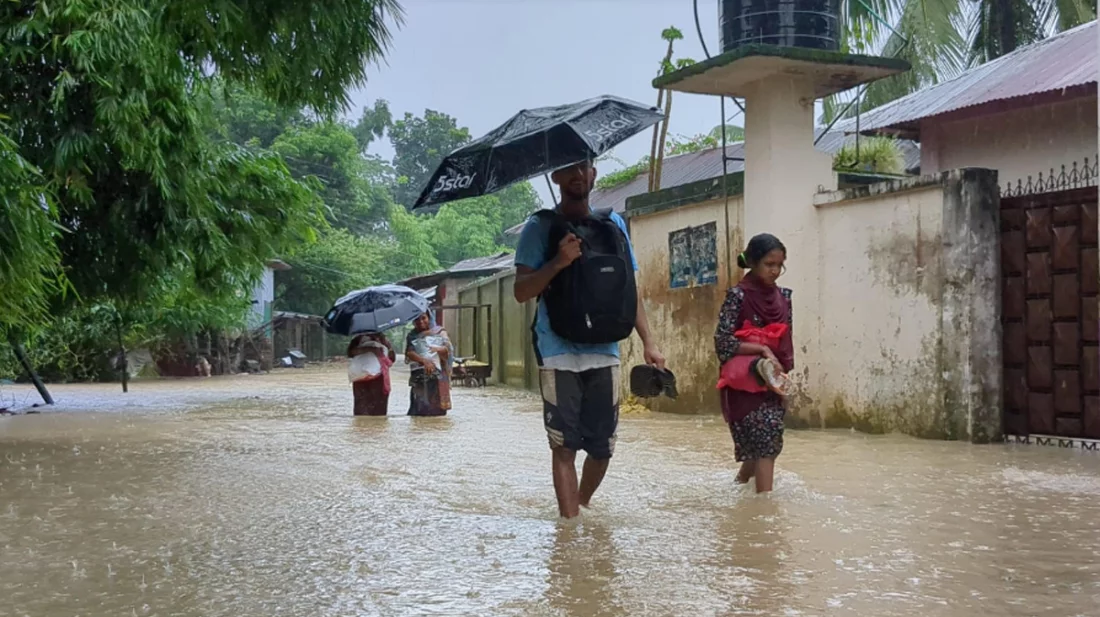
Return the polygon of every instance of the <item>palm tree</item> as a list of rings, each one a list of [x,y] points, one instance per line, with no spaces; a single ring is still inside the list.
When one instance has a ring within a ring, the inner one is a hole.
[[[1096,0],[979,0],[968,25],[971,43],[969,57],[971,65],[980,64],[1012,52],[1017,48],[1043,39],[1049,34],[1066,30],[1096,18]]]
[[[912,70],[868,85],[863,94],[860,109],[871,109],[943,80],[952,78],[967,68],[984,63],[1051,35],[1096,19],[1096,0],[842,0],[842,47],[844,51],[900,58],[910,62]],[[825,101],[825,118],[830,119],[842,110],[842,102],[852,98],[851,93],[841,97],[831,97]],[[856,113],[853,105],[848,115]]]

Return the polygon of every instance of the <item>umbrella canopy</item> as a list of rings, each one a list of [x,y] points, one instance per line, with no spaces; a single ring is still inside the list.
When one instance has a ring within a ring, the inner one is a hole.
[[[371,287],[350,293],[336,301],[325,317],[325,329],[331,333],[343,335],[352,335],[368,332],[379,332],[411,322],[429,310],[429,302],[422,295],[408,287],[390,284]]]
[[[414,209],[429,207],[456,200],[488,194],[520,181],[586,160],[594,159],[623,141],[662,120],[664,116],[655,108],[614,96],[606,95],[577,103],[522,111],[501,126],[479,139],[456,150],[443,160],[414,205]]]

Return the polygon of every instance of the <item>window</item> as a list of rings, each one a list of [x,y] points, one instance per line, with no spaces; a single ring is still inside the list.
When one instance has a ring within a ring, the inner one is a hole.
[[[676,230],[669,233],[669,246],[670,288],[682,288],[692,286],[708,285],[717,283],[717,267],[716,222],[711,222],[703,225]]]

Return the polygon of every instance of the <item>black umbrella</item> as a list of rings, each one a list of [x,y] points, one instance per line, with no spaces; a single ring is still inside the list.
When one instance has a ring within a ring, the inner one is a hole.
[[[325,317],[325,327],[331,334],[352,335],[367,332],[379,332],[411,322],[428,311],[428,301],[424,296],[408,287],[390,284],[371,287],[350,293],[336,301]]]
[[[614,96],[606,95],[572,104],[521,111],[503,125],[477,140],[454,151],[443,160],[414,205],[414,209],[432,206],[451,201],[488,194],[520,181],[586,160],[594,159],[621,142],[663,119],[663,115],[655,108]]]

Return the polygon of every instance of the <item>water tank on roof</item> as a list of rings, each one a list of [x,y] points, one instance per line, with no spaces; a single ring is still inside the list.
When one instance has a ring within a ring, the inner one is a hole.
[[[840,41],[839,14],[840,7],[839,0],[719,0],[722,48],[725,53],[746,45],[757,44],[827,50],[838,50]]]

